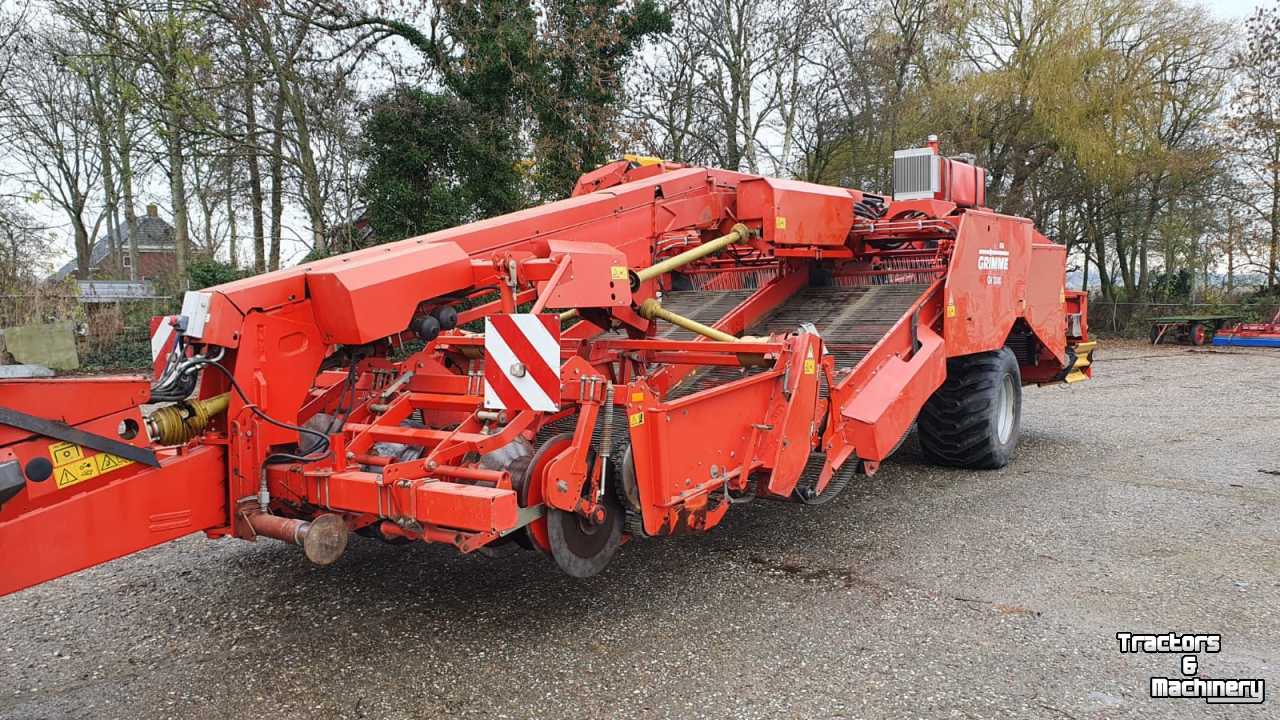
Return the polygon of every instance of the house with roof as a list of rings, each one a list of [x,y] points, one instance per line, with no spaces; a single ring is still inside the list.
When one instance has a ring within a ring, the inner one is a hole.
[[[158,216],[157,205],[147,205],[147,214],[136,219],[136,227],[138,235],[138,261],[137,276],[139,281],[156,280],[176,271],[176,259],[173,226]],[[129,230],[126,224],[121,224],[114,234],[109,233],[97,239],[93,244],[90,255],[90,278],[80,278],[76,258],[71,259],[50,277],[51,281],[58,282],[71,277],[81,281],[130,281],[131,257],[129,250]]]

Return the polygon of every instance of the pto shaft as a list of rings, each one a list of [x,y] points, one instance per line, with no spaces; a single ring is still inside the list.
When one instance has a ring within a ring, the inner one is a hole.
[[[660,319],[699,335],[721,342],[738,342],[738,337],[677,314],[663,308],[657,300],[651,298],[644,301],[639,309],[639,314],[646,319]]]
[[[679,268],[704,257],[716,253],[734,243],[745,240],[750,234],[750,229],[739,222],[726,234],[635,272],[639,282],[647,281]],[[571,309],[560,313],[560,320],[569,320],[578,316],[578,309]],[[680,325],[700,334],[707,334],[684,325]],[[667,320],[675,324],[680,324],[673,320]],[[645,314],[642,307],[641,314]],[[706,326],[700,326],[709,330]]]
[[[734,243],[744,240],[749,236],[750,230],[744,225],[740,223],[735,225],[729,233],[659,262],[651,266],[637,271],[637,276],[641,282],[649,280],[717,252]]]
[[[205,430],[212,418],[226,411],[229,403],[229,393],[225,393],[203,400],[185,401],[156,410],[146,418],[147,427],[152,440],[161,445],[179,445],[188,441]]]
[[[639,307],[639,314],[647,319],[661,319],[709,339],[722,342],[757,342],[768,338],[748,337],[739,338],[735,336],[664,309],[657,300],[649,298]],[[769,364],[761,353],[738,353],[737,357],[739,364],[745,367],[761,367]]]

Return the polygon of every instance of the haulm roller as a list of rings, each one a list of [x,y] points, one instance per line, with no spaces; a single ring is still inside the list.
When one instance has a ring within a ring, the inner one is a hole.
[[[671,163],[623,160],[586,174],[564,201],[186,294],[181,313],[157,322],[155,376],[2,381],[0,392],[0,595],[191,533],[294,543],[318,564],[338,559],[352,532],[390,542],[447,543],[466,553],[509,546],[547,554],[569,575],[590,576],[605,567],[627,541],[709,530],[750,497],[820,506],[889,458],[915,423],[925,454],[935,462],[977,469],[1004,466],[1017,446],[1024,386],[1084,380],[1092,373],[1085,295],[1065,288],[1065,249],[1037,232],[1030,221],[985,208],[983,169],[943,156],[931,146],[896,154],[894,196]]]

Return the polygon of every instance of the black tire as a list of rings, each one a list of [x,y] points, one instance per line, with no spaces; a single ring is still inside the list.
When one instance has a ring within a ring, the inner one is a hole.
[[[1211,334],[1203,323],[1196,322],[1191,324],[1188,330],[1188,342],[1194,346],[1204,346],[1211,338]]]
[[[1021,387],[1019,366],[1013,352],[1006,347],[996,351],[948,359],[946,380],[926,402],[918,418],[917,427],[921,447],[927,459],[935,464],[974,469],[996,469],[1006,466],[1011,459],[1019,439],[1021,406]]]

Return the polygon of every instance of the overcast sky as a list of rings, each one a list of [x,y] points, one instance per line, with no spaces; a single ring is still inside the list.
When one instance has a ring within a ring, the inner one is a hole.
[[[1211,2],[1200,3],[1222,18],[1235,19],[1247,17],[1256,8],[1264,3],[1257,2],[1253,0],[1215,0]]]

